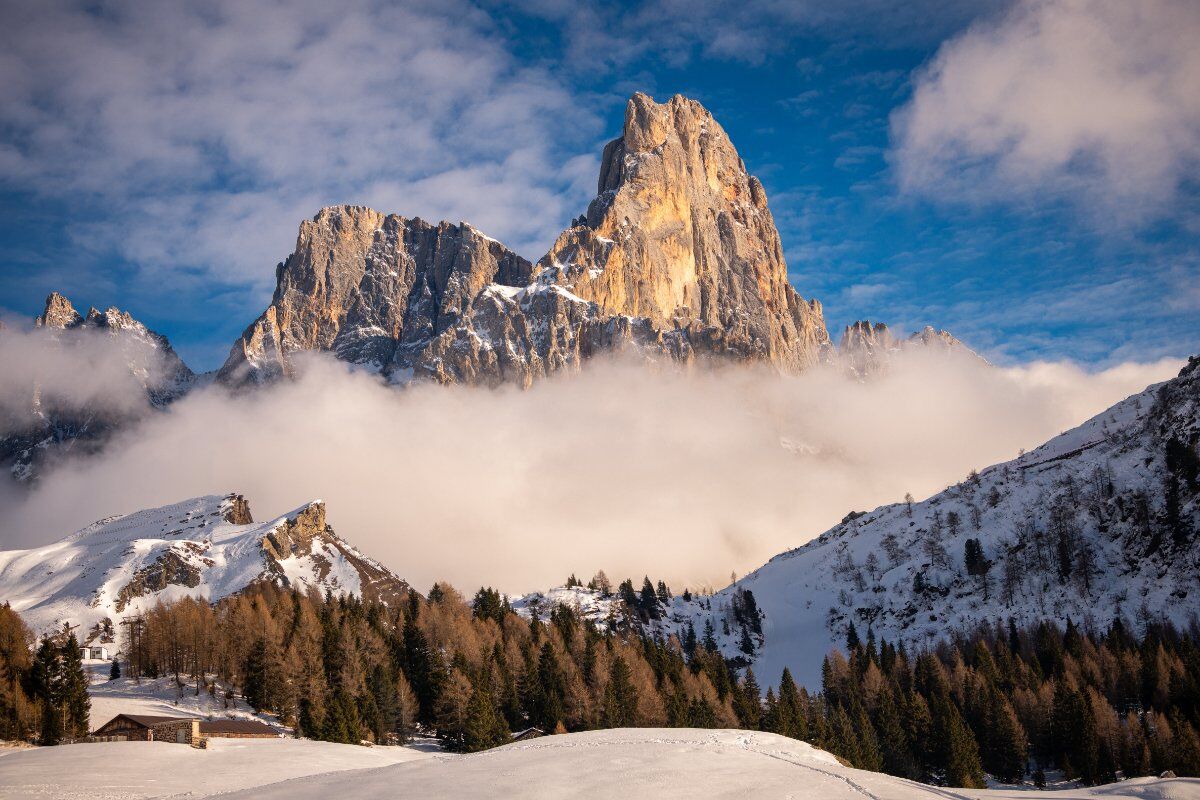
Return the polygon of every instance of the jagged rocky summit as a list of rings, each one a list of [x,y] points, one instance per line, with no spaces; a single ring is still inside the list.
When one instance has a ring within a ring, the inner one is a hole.
[[[114,374],[81,377],[84,397],[96,394],[95,382],[103,380],[105,402],[81,402],[58,375],[58,384],[48,387],[37,381],[17,388],[28,396],[28,402],[19,408],[9,408],[0,420],[0,464],[19,482],[33,478],[46,461],[61,455],[66,449],[87,453],[100,447],[113,430],[148,411],[163,408],[193,388],[198,378],[175,352],[166,338],[113,306],[103,312],[91,307],[86,316],[79,314],[68,299],[55,291],[48,296],[43,313],[33,322],[48,347],[77,350],[88,364],[99,354]]]
[[[81,628],[87,639],[112,636],[121,619],[151,609],[158,601],[190,596],[214,601],[263,582],[310,592],[356,595],[368,600],[392,603],[407,597],[408,583],[337,536],[326,520],[325,504],[317,499],[271,521],[255,523],[247,500],[240,494],[196,498],[158,508],[102,519],[53,544],[30,550],[0,551],[0,602],[9,602],[37,631],[47,631],[67,623]]]
[[[724,130],[700,104],[678,95],[662,105],[638,93],[627,104],[623,135],[605,146],[596,199],[535,265],[464,223],[435,225],[356,206],[329,207],[301,225],[295,252],[279,266],[274,301],[235,344],[218,377],[229,384],[264,382],[291,373],[294,354],[320,349],[397,378],[422,377],[450,383],[528,382],[557,370],[576,367],[593,354],[632,348],[649,357],[667,356],[686,361],[700,355],[769,363],[782,370],[800,370],[833,356],[819,302],[803,300],[788,281],[780,242],[761,182],[749,174]]]

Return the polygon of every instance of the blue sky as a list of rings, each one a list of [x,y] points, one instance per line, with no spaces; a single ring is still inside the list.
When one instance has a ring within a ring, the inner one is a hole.
[[[328,203],[363,203],[405,215],[468,221],[535,260],[594,193],[600,147],[620,130],[625,99],[634,91],[694,96],[714,113],[768,191],[795,286],[805,296],[821,299],[835,340],[844,324],[867,317],[906,331],[928,324],[946,328],[999,363],[1065,358],[1097,366],[1200,352],[1200,93],[1195,92],[1200,9],[1186,0],[1030,0],[1026,2],[787,2],[592,4],[586,2],[334,4],[265,0],[78,3],[8,2],[0,12],[0,110],[0,305],[9,315],[31,317],[54,288],[81,305],[118,305],[167,335],[194,368],[213,369],[271,296],[275,263],[290,253],[299,221]]]

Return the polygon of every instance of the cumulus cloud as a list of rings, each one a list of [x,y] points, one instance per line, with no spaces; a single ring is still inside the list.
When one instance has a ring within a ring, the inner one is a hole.
[[[1179,363],[1132,364],[1095,374],[1067,364],[1040,364],[1018,369],[992,369],[973,359],[913,354],[872,384],[857,383],[830,369],[789,378],[741,368],[651,371],[640,365],[595,362],[581,374],[548,379],[525,391],[414,386],[400,392],[324,358],[311,361],[298,381],[246,396],[231,397],[215,387],[194,394],[126,433],[98,457],[75,462],[48,475],[22,504],[10,504],[3,521],[8,546],[45,543],[101,517],[203,494],[237,491],[247,494],[258,518],[268,518],[316,497],[324,498],[337,532],[421,586],[445,578],[468,590],[485,583],[513,591],[542,587],[603,568],[612,576],[661,576],[675,585],[721,584],[733,569],[742,574],[778,552],[805,542],[852,511],[935,492],[976,468],[1014,456],[1178,369]]]
[[[944,44],[930,64],[916,76],[912,99],[892,117],[893,159],[901,188],[940,200],[992,201],[996,200],[1068,198],[1103,219],[1105,223],[1139,224],[1184,210],[1176,202],[1185,183],[1195,179],[1200,161],[1200,93],[1195,90],[1200,68],[1200,6],[1190,0],[1021,0],[1003,15],[975,25]]]
[[[515,56],[497,25],[469,2],[382,4],[361,0],[332,4],[310,0],[116,1],[99,7],[70,0],[16,0],[0,9],[0,106],[6,123],[0,137],[0,183],[103,213],[72,231],[82,246],[107,253],[113,250],[147,270],[199,268],[222,280],[260,285],[271,278],[270,266],[290,249],[297,223],[323,205],[344,202],[377,204],[406,215],[469,220],[520,249],[541,250],[590,193],[564,165],[578,152],[590,151],[600,122],[587,107],[581,107],[551,72]]]

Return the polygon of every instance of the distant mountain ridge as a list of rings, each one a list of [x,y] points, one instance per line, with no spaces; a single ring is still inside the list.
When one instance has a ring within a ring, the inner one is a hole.
[[[47,631],[66,622],[81,627],[85,640],[113,634],[122,617],[145,611],[157,602],[188,596],[214,601],[262,582],[319,593],[348,594],[391,604],[407,596],[408,583],[337,536],[326,521],[325,504],[318,499],[266,522],[255,523],[245,497],[232,494],[196,498],[158,508],[102,519],[53,544],[26,550],[0,551],[0,602],[8,602],[37,631]]]
[[[114,430],[153,410],[164,408],[196,386],[200,379],[187,367],[165,337],[113,306],[102,312],[92,307],[86,316],[79,314],[68,299],[55,291],[47,297],[44,312],[34,320],[35,331],[46,338],[46,344],[68,351],[74,349],[92,356],[101,350],[125,373],[120,384],[111,384],[113,375],[95,376],[106,382],[106,391],[123,394],[119,403],[108,405],[84,405],[34,382],[16,389],[26,392],[27,404],[0,419],[0,463],[17,482],[30,481],[50,461],[70,451],[87,453],[96,451]],[[80,376],[81,382],[89,383],[88,376]]]

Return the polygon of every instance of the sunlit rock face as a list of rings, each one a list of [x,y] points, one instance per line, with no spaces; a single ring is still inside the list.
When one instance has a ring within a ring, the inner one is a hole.
[[[623,135],[605,146],[597,196],[579,223],[563,233],[537,267],[580,297],[595,302],[604,312],[648,319],[656,330],[682,330],[693,351],[769,362],[789,371],[810,366],[829,354],[829,340],[819,302],[803,300],[788,281],[781,243],[761,183],[748,173],[730,139],[703,105],[678,95],[661,105],[639,92],[627,104]]]
[[[801,370],[833,355],[819,303],[802,299],[788,282],[781,244],[760,183],[748,173],[727,135],[701,105],[678,95],[662,105],[639,93],[628,102],[622,136],[605,147],[596,200],[535,266],[465,223],[429,223],[352,206],[329,207],[301,226],[295,251],[278,269],[274,301],[234,346],[218,377],[229,384],[261,383],[292,374],[294,354],[317,349],[399,380],[425,378],[447,383],[526,385],[548,373],[577,368],[597,353],[631,350],[644,357],[688,361],[698,355],[769,363],[782,370]]]
[[[291,355],[311,350],[329,351],[345,361],[383,371],[406,365],[423,345],[459,322],[483,289],[493,283],[520,287],[530,280],[531,263],[466,224],[432,223],[381,213],[358,205],[326,208],[301,225],[294,253],[277,268],[277,286],[271,306],[242,334],[218,375],[224,383],[260,383],[292,374]]]

